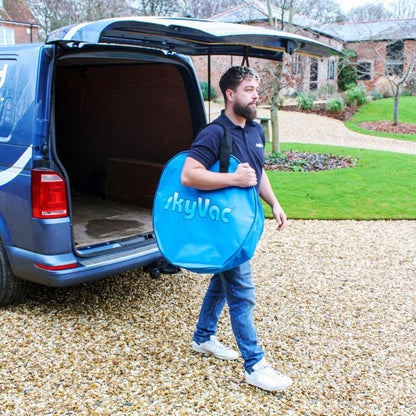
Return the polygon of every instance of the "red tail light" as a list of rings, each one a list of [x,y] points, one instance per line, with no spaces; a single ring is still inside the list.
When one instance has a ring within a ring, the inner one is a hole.
[[[42,269],[54,271],[64,270],[74,268],[78,266],[78,264],[76,263],[71,263],[63,265],[55,266],[51,266],[43,265],[39,263],[35,263],[35,266]]]
[[[34,169],[32,172],[31,190],[32,194],[32,215],[36,218],[56,218],[68,216],[68,207],[66,191],[66,184],[63,178],[57,173],[53,171],[44,169]]]

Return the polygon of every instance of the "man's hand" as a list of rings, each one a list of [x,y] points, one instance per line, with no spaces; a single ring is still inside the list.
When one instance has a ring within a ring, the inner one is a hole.
[[[272,212],[278,224],[278,230],[281,231],[286,227],[287,222],[287,218],[285,213],[281,207],[279,203],[276,203],[272,208]]]
[[[234,173],[234,186],[241,187],[249,187],[257,185],[257,176],[254,169],[250,167],[249,163],[240,163]]]
[[[278,227],[277,230],[281,231],[285,228],[287,223],[287,219],[286,215],[276,197],[272,188],[266,172],[263,167],[263,172],[262,179],[260,185],[260,195],[265,202],[271,207],[273,215],[278,223]]]

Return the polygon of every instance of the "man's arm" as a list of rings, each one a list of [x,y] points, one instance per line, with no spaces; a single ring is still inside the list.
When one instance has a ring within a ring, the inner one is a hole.
[[[181,181],[183,185],[201,190],[211,190],[235,186],[238,187],[249,187],[257,185],[257,178],[254,169],[251,168],[248,163],[243,163],[238,165],[237,170],[233,173],[222,173],[209,171],[199,162],[191,157],[188,156],[185,161],[181,176]]]
[[[287,223],[287,218],[274,193],[272,188],[268,177],[264,168],[260,185],[260,193],[259,191],[260,196],[272,209],[273,216],[274,216],[278,223],[278,230],[283,230]]]

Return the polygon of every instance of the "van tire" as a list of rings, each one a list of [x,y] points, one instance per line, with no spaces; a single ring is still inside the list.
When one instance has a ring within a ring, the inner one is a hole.
[[[5,306],[16,302],[22,299],[26,295],[29,288],[29,283],[14,276],[11,270],[6,252],[3,244],[0,239],[0,306]]]

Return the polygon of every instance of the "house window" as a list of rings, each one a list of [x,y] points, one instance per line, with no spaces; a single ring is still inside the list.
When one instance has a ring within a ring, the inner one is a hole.
[[[0,0],[0,9],[4,9],[4,7],[3,0]]]
[[[6,27],[0,27],[0,45],[13,45],[15,42],[14,33],[14,29]]]
[[[333,59],[329,59],[331,60],[328,60],[328,79],[333,80],[335,77],[335,61]]]
[[[393,42],[386,45],[386,68],[388,75],[395,75],[402,76],[403,74],[404,45],[404,42],[401,40]]]
[[[311,58],[310,72],[310,76],[309,85],[310,91],[317,90],[318,86],[318,75],[319,67],[318,60],[315,58]]]
[[[371,80],[372,67],[371,62],[358,62],[357,65],[357,79],[362,81]]]
[[[301,74],[303,71],[303,60],[302,62],[303,57],[299,55],[292,55],[292,74],[297,75]]]

